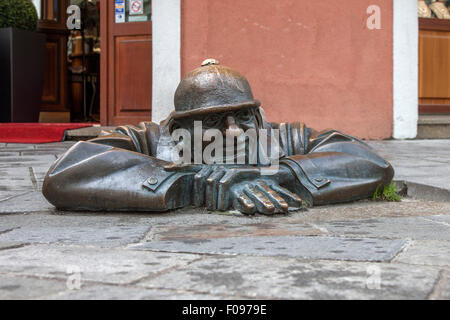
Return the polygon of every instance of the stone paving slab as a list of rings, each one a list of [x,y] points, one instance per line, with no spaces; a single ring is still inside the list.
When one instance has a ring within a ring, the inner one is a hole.
[[[340,220],[360,220],[396,217],[433,216],[439,214],[450,214],[450,203],[446,202],[428,201],[406,198],[399,202],[372,201],[368,200],[342,204],[314,207],[304,211],[293,214],[288,217],[277,217],[277,223],[284,222],[293,224],[298,223],[310,223],[310,224]]]
[[[183,239],[168,241],[153,241],[136,245],[129,248],[136,250],[152,250],[168,252],[180,252],[212,254],[248,255],[267,256],[277,256],[292,257],[306,259],[321,259],[340,260],[363,261],[391,261],[403,248],[408,241],[402,240],[366,239],[362,238],[338,238],[326,237],[283,236],[279,237],[244,237],[232,238],[206,239],[197,239],[193,240]]]
[[[435,289],[433,293],[430,297],[430,299],[435,300],[450,300],[450,269],[446,269],[441,271],[438,283],[436,284]]]
[[[67,149],[74,145],[77,142],[69,141],[64,141],[62,142],[58,142],[42,144],[35,144],[34,147],[36,149],[40,149],[57,148],[64,147]],[[9,143],[7,147],[10,147]]]
[[[419,166],[409,167],[405,167],[398,165],[393,164],[396,169],[396,180],[405,180],[409,181],[409,177],[414,177],[416,180],[420,178],[427,179],[444,178],[448,173],[448,165],[444,165],[435,163],[435,165]],[[430,176],[430,172],[433,172],[433,176]],[[405,161],[401,161],[402,163]],[[423,180],[426,181],[428,180]]]
[[[16,151],[6,152],[2,151],[1,153],[0,151],[0,159],[2,159],[2,157],[15,157],[20,156],[20,153]]]
[[[294,236],[307,235],[312,236],[325,234],[322,231],[307,224],[289,224],[283,223],[277,224],[272,221],[254,223],[250,220],[241,220],[240,224],[232,221],[222,222],[218,224],[212,224],[182,225],[178,224],[170,225],[155,226],[152,231],[152,240],[180,241],[187,243],[192,243],[199,242],[206,239],[229,238],[247,236],[257,237],[276,236]]]
[[[325,229],[332,235],[341,235],[357,237],[380,238],[403,239],[409,238],[416,240],[450,240],[450,225],[443,224],[436,220],[437,217],[429,216],[431,217],[412,217],[390,218],[367,219],[357,220],[339,220],[322,223],[317,223],[317,227]]]
[[[0,251],[3,250],[13,249],[22,247],[26,245],[28,243],[18,242],[6,242],[0,241]],[[1,229],[0,232],[1,234]]]
[[[89,247],[37,245],[14,249],[0,251],[0,275],[27,276],[62,280],[67,281],[68,277],[74,273],[80,273],[81,282],[95,282],[107,284],[131,284],[144,278],[152,278],[169,271],[176,267],[184,266],[198,259],[199,255],[191,254],[175,254],[126,250],[122,249],[110,249]]]
[[[409,264],[424,265],[439,266],[443,266],[450,267],[450,241],[437,240],[421,240],[417,241],[413,241],[408,245],[406,249],[395,258],[395,262],[399,262]]]
[[[16,196],[24,194],[30,192],[19,191],[21,192],[15,191],[0,191],[0,203],[9,199]]]
[[[450,164],[450,159],[446,158],[447,157],[443,158],[437,157],[430,155],[431,156],[427,156],[423,157],[423,160],[431,162],[443,163],[444,164]]]
[[[401,202],[393,202],[361,201],[343,204],[316,207],[286,215],[267,216],[263,215],[247,216],[236,216],[220,212],[210,212],[200,208],[186,208],[164,213],[132,213],[127,214],[119,213],[85,213],[80,215],[108,217],[115,217],[146,218],[155,227],[153,232],[156,239],[164,239],[168,237],[176,237],[181,234],[187,237],[198,237],[202,234],[214,237],[220,237],[225,234],[240,236],[247,235],[291,235],[293,231],[297,235],[320,235],[329,232],[325,229],[317,229],[318,223],[338,220],[362,220],[385,217],[410,217],[421,216],[425,217],[434,216],[440,213],[450,213],[450,203],[406,199]],[[68,217],[72,216],[77,217],[81,213],[66,211],[58,211],[54,210],[53,213]]]
[[[300,261],[295,259],[275,257],[219,256],[207,256],[201,260],[148,281],[141,281],[137,285],[149,288],[168,288],[182,290],[194,290],[212,295],[222,294],[239,295],[249,298],[262,299],[266,298],[287,299],[426,299],[433,291],[434,285],[439,275],[439,270],[431,267],[397,264],[321,261]]]
[[[440,224],[444,226],[450,227],[450,212],[449,215],[438,215],[427,217],[423,217],[423,219],[428,221],[432,221],[436,223]]]
[[[177,290],[157,289],[151,289],[134,286],[93,285],[82,286],[80,290],[67,290],[46,297],[43,299],[60,300],[206,300],[241,299],[243,298],[224,295],[216,295],[192,292],[185,292]]]
[[[0,176],[2,177],[0,181],[0,190],[8,192],[33,191],[39,187],[34,184],[30,174],[30,169],[27,167],[20,167],[13,170],[4,168],[0,168]]]
[[[0,216],[1,221],[0,228],[0,241],[14,242],[41,243],[76,244],[86,244],[104,247],[112,247],[124,245],[140,241],[149,231],[151,226],[148,221],[139,217],[127,216],[79,215],[72,215],[68,216],[60,215],[42,215],[35,214],[31,215],[14,215]]]
[[[52,295],[67,290],[66,283],[62,281],[45,279],[20,277],[13,275],[0,275],[0,300],[9,300],[40,299],[45,296]]]
[[[44,154],[40,155],[34,155],[26,156],[28,155],[6,156],[2,156],[1,161],[3,166],[14,163],[20,163],[24,165],[35,164],[40,164],[45,165],[49,167],[55,160],[55,156],[52,154]]]
[[[19,193],[14,197],[0,202],[0,218],[2,214],[21,213],[43,212],[47,211],[49,212],[53,212],[54,208],[45,198],[40,191],[33,191],[29,190],[31,191],[20,195]]]
[[[8,143],[2,143],[0,144],[0,148],[5,150],[6,151],[18,149],[19,150],[35,150],[40,149],[61,148],[68,148],[74,144],[76,143],[72,141],[63,141],[61,142],[48,143],[38,144],[30,144]]]
[[[7,151],[12,150],[18,149],[19,150],[31,150],[35,149],[37,145],[33,144],[28,144],[10,143],[5,143],[7,144],[3,144],[2,148],[7,149]]]

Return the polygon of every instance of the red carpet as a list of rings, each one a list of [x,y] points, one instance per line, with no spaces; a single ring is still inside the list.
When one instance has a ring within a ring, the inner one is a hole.
[[[93,126],[93,123],[0,123],[0,143],[42,143],[59,142],[64,140],[66,130],[70,130]]]

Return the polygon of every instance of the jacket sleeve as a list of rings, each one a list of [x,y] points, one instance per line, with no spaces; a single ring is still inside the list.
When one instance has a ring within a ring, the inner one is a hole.
[[[313,132],[306,145],[307,154],[294,154],[281,159],[280,163],[288,167],[301,187],[296,187],[297,191],[301,196],[312,204],[317,205],[349,201],[367,198],[372,196],[377,188],[387,184],[392,180],[394,173],[392,166],[385,160],[378,155],[365,143],[357,139],[334,130],[320,133]]]
[[[138,127],[129,125],[117,127],[114,131],[102,131],[98,137],[88,141],[95,143],[107,145],[140,153],[147,155],[155,156],[157,152],[157,147],[160,135],[159,125],[152,122],[141,122]]]
[[[163,167],[170,163],[147,155],[114,147],[109,145],[87,142],[79,142],[72,147],[59,159],[52,166],[46,176],[43,186],[43,193],[47,200],[59,209],[74,210],[133,211],[164,211],[190,205],[190,193],[183,189],[192,184],[192,175],[179,173],[166,172]]]

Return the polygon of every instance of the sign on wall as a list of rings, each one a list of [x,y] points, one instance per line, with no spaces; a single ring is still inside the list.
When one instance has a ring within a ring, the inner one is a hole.
[[[115,22],[118,23],[124,23],[125,21],[125,0],[115,0]]]

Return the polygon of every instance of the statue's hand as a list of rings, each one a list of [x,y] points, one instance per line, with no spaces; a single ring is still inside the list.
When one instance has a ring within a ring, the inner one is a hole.
[[[245,214],[253,214],[257,213],[269,215],[280,213],[287,213],[290,208],[300,208],[302,205],[302,199],[294,193],[272,181],[259,179],[259,180],[238,184],[232,188],[233,208]]]
[[[193,191],[192,193],[193,197],[192,205],[199,206],[205,205],[210,210],[228,210],[232,205],[231,187],[237,183],[251,179],[254,179],[260,176],[260,172],[258,168],[254,167],[247,167],[243,166],[239,167],[231,167],[214,165],[212,166],[205,166],[194,176]]]
[[[259,213],[264,214],[287,213],[290,207],[298,208],[302,206],[302,199],[294,193],[282,187],[273,179],[268,176],[261,176],[261,171],[259,167],[245,166],[201,165],[190,164],[188,165],[172,165],[164,169],[170,171],[190,173],[195,173],[192,191],[192,205],[199,207],[206,206],[208,210],[224,210],[233,209],[238,210],[245,214],[250,214]]]
[[[199,207],[204,205],[210,210],[228,210],[231,206],[230,188],[236,183],[249,179],[254,179],[260,176],[260,170],[256,167],[239,166],[211,165],[197,164],[177,165],[173,164],[165,167],[165,171],[191,173],[195,174],[192,189],[192,205]]]

